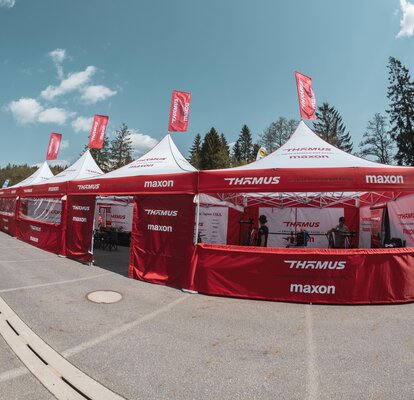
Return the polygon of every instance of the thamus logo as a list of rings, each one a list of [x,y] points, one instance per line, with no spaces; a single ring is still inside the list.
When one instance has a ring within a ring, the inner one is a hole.
[[[280,180],[280,176],[275,176],[277,177],[253,177],[231,178],[224,178],[225,182],[226,180],[230,186],[234,186],[239,185],[241,186],[246,185],[258,185],[262,184],[269,185],[275,185],[279,184]]]
[[[289,269],[321,269],[340,270],[345,269],[346,265],[346,260],[338,261],[332,261],[310,260],[284,260],[284,263],[289,264]]]

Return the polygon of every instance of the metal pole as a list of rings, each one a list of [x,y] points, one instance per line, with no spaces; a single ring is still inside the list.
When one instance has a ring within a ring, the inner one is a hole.
[[[199,215],[200,207],[199,194],[195,195],[196,205],[196,222],[194,238],[194,244],[195,246],[198,242],[199,224]]]

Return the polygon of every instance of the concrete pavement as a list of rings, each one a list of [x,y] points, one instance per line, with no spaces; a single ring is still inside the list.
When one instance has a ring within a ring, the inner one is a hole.
[[[414,304],[383,306],[322,306],[245,300],[185,294],[178,290],[125,278],[125,256],[117,265],[115,252],[98,257],[102,265],[90,267],[43,251],[0,233],[0,295],[15,312],[35,333],[76,367],[111,390],[128,399],[276,399],[414,399]],[[48,399],[53,397],[24,366],[0,337],[0,399]],[[95,290],[114,290],[123,294],[123,300],[114,304],[95,304],[86,300],[86,294]]]

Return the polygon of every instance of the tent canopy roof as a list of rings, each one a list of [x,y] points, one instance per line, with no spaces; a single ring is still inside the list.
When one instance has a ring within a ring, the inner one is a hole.
[[[162,140],[144,155],[127,165],[101,176],[100,179],[146,175],[175,174],[197,171],[182,155],[171,138],[171,137],[168,133]]]
[[[103,172],[96,163],[89,151],[88,149],[76,162],[57,175],[41,183],[52,184],[74,180],[79,179],[84,179],[91,178],[103,175]]]
[[[50,179],[54,176],[49,167],[48,163],[45,161],[34,173],[22,181],[10,187],[10,188],[14,188],[36,184],[40,184],[44,183],[49,179]]]

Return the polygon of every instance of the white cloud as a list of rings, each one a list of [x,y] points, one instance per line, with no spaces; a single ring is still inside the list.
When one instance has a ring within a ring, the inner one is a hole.
[[[69,148],[69,140],[61,140],[60,146],[60,150],[66,149]]]
[[[90,104],[94,104],[98,102],[106,99],[117,94],[117,91],[114,91],[105,86],[101,85],[92,85],[94,86],[89,86],[85,88],[81,97],[82,100],[86,103]]]
[[[148,135],[141,133],[138,132],[132,129],[130,129],[131,133],[131,136],[132,144],[135,155],[141,155],[152,149],[158,142],[158,140]]]
[[[92,66],[88,66],[84,71],[69,74],[68,78],[62,80],[60,84],[56,86],[49,85],[46,89],[41,92],[41,96],[47,100],[51,101],[57,97],[73,91],[81,89],[85,85],[86,85],[92,76],[96,71],[96,67]]]
[[[63,70],[62,63],[66,57],[66,51],[67,50],[58,48],[48,53],[52,60],[57,70],[57,72],[59,79],[63,79]]]
[[[73,120],[71,124],[74,131],[78,133],[81,132],[90,132],[92,126],[93,118],[91,117],[89,118],[80,116]]]
[[[414,4],[409,3],[407,0],[400,0],[400,4],[401,8],[403,14],[401,19],[400,22],[401,29],[397,35],[398,39],[400,37],[409,37],[413,35],[414,33]]]
[[[12,112],[14,118],[19,125],[23,125],[35,122],[37,121],[39,115],[43,110],[43,108],[38,101],[32,98],[22,98],[18,100],[13,101],[9,104],[7,108]]]
[[[4,7],[11,8],[15,5],[15,0],[0,0],[0,7]]]
[[[67,119],[73,115],[73,113],[67,111],[61,108],[57,108],[55,107],[53,108],[49,108],[44,110],[40,112],[38,118],[38,122],[43,123],[52,123],[60,125],[64,125],[66,123]]]

